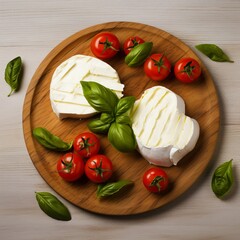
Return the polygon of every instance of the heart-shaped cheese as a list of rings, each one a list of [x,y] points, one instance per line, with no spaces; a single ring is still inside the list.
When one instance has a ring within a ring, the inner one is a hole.
[[[197,121],[185,115],[185,104],[182,98],[167,88],[161,86],[157,86],[146,90],[143,94],[140,99],[136,101],[131,113],[132,126],[138,145],[138,149],[142,156],[152,164],[159,166],[169,167],[176,164],[188,153],[193,150],[199,137],[199,131],[200,133],[199,125]]]
[[[66,60],[57,67],[52,77],[50,88],[50,97],[52,108],[53,110],[60,119],[69,117],[70,118],[86,118],[92,116],[98,112],[89,105],[83,94],[82,88],[80,82],[81,81],[92,81],[97,82],[106,87],[112,90],[117,94],[119,98],[123,96],[122,92],[124,87],[124,85],[120,83],[119,77],[115,69],[105,62],[98,59],[90,56],[80,55],[75,55]]]

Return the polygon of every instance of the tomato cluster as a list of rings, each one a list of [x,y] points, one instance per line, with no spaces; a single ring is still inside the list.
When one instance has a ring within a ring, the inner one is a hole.
[[[145,61],[144,66],[144,70],[147,76],[151,79],[157,81],[161,81],[167,78],[171,71],[171,64],[167,57],[163,54],[159,53],[160,54],[153,54]],[[201,68],[199,64],[195,59],[191,58],[182,58],[176,62],[174,66],[174,72],[176,79],[184,83],[189,83],[194,82],[200,77],[201,73]]]
[[[94,134],[90,132],[83,132],[75,137],[73,144],[73,151],[65,154],[58,160],[57,165],[57,170],[60,176],[65,180],[71,182],[78,180],[85,174],[89,180],[95,183],[103,183],[109,180],[112,175],[113,169],[113,165],[111,160],[105,155],[99,154],[100,146],[100,141],[98,137]],[[145,172],[142,179],[143,185],[151,192],[157,193],[165,191],[168,187],[169,182],[168,177],[165,171],[160,168],[156,167],[152,167]]]
[[[57,170],[60,176],[67,181],[75,181],[81,178],[85,174],[89,180],[95,183],[102,183],[107,181],[112,175],[113,166],[111,161],[106,155],[99,154],[100,146],[100,141],[98,137],[94,134],[90,132],[84,132],[75,137],[73,144],[74,151],[64,154],[59,160],[57,164]]]
[[[120,43],[116,35],[112,33],[108,32],[102,32],[100,33],[95,35],[92,40],[90,46],[92,52],[97,58],[102,59],[109,59],[115,56],[120,50]],[[137,36],[133,36],[135,37],[130,37],[124,42],[123,46],[123,50],[126,56],[135,46],[139,44],[144,43],[144,40]]]
[[[112,33],[108,32],[101,32],[96,35],[93,38],[90,45],[92,53],[97,57],[101,59],[108,59],[114,57],[120,50],[120,42],[116,35]],[[166,55],[162,53],[154,53],[148,57],[144,63],[144,71],[147,76],[151,79],[155,81],[161,81],[166,79],[169,75],[171,71],[171,64]],[[175,63],[174,68],[174,73],[176,78],[180,81],[184,83],[189,83],[194,82],[198,79],[201,74],[201,68],[199,64],[195,59],[191,58],[181,58]],[[123,45],[123,50],[126,56],[136,46],[145,42],[143,39],[138,36],[134,36],[126,39]]]

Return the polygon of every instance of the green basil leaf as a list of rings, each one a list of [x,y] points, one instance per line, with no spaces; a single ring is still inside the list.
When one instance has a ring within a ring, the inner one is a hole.
[[[100,120],[104,123],[112,123],[115,119],[113,115],[114,114],[106,113],[102,113],[100,117]]]
[[[98,185],[97,193],[97,197],[101,198],[104,197],[110,196],[118,192],[124,187],[128,185],[132,185],[133,183],[132,181],[128,180],[119,180],[121,181],[111,183],[103,184]]]
[[[124,124],[120,124],[115,122],[111,124],[111,125],[108,132],[108,138],[111,144],[118,150],[122,152],[128,152],[132,151],[136,149],[136,141],[135,136],[131,127],[131,126]]]
[[[141,44],[140,44],[134,47],[130,52],[125,58],[125,62],[128,66],[133,67],[142,65],[146,59],[149,55],[152,49],[153,45],[153,43],[151,42],[146,42]]]
[[[68,143],[63,141],[59,137],[54,135],[47,130],[47,129],[39,127],[38,127],[33,130],[33,135],[40,144],[49,149],[59,151],[67,151],[71,149],[72,147],[73,142]]]
[[[195,46],[196,48],[197,49],[212,60],[218,62],[235,62],[231,60],[230,60],[228,56],[225,54],[221,48],[214,44],[200,44]]]
[[[90,105],[96,110],[100,112],[112,112],[115,108],[119,100],[117,96],[114,92],[98,83],[94,82],[91,82],[81,81],[81,83],[83,90],[84,96],[87,100]]]
[[[125,124],[131,126],[132,124],[130,117],[127,115],[119,115],[121,116],[117,116],[116,119],[116,123],[123,124]]]
[[[48,192],[36,192],[36,198],[40,208],[49,216],[55,219],[60,220],[67,221],[71,220],[71,215],[69,211],[65,205],[56,197],[52,194]]]
[[[116,108],[116,116],[117,116],[121,115],[125,113],[133,107],[135,101],[135,97],[131,96],[126,96],[128,97],[125,97],[119,100],[119,101]]]
[[[21,81],[22,75],[22,61],[20,56],[19,56],[15,58],[8,63],[5,70],[5,80],[7,83],[11,88],[11,90],[8,96],[8,97],[13,93],[11,92],[16,91],[19,89]]]
[[[106,184],[107,183],[101,183],[103,184],[98,184],[97,189],[97,196],[99,196],[99,194],[102,189]]]
[[[111,124],[109,123],[105,123],[100,119],[96,119],[92,120],[92,121],[88,123],[88,128],[93,132],[97,134],[99,133],[103,133],[103,134],[108,132],[109,129]]]
[[[216,169],[213,175],[211,184],[212,188],[213,191],[218,198],[220,198],[226,195],[230,190],[233,184],[234,179],[233,179],[232,160],[231,158],[231,160],[222,164],[218,167]]]

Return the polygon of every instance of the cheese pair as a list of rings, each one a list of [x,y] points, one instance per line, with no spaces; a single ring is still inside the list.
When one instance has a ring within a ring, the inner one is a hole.
[[[143,94],[140,99],[136,101],[130,115],[132,122],[132,128],[136,137],[138,149],[142,156],[152,164],[167,167],[175,165],[188,153],[193,150],[199,137],[199,125],[197,121],[185,115],[185,105],[182,98],[167,88],[161,86],[157,86],[146,90]],[[120,99],[123,95],[124,86],[120,81],[118,74],[110,65],[96,58],[83,55],[75,55],[62,63],[57,67],[52,77],[50,88],[50,99],[53,110],[60,119],[67,118],[87,118],[92,116],[97,113],[88,103],[84,96],[80,82],[83,81],[94,81],[114,91]]]

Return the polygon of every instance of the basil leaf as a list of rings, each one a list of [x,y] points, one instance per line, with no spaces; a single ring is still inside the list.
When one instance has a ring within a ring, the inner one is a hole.
[[[96,110],[100,112],[112,112],[113,110],[116,106],[119,100],[117,96],[114,92],[98,83],[94,82],[91,82],[81,81],[81,83],[83,90],[84,96],[87,100],[90,105]]]
[[[118,192],[124,187],[128,185],[132,185],[133,183],[132,181],[128,180],[119,180],[121,181],[111,183],[103,184],[98,185],[97,193],[97,197],[101,198],[104,197],[110,196]]]
[[[59,151],[67,151],[71,149],[72,147],[73,142],[68,143],[63,141],[57,136],[54,135],[44,128],[38,127],[33,130],[33,135],[40,144],[49,149]]]
[[[213,191],[218,198],[220,198],[227,194],[231,188],[233,184],[233,177],[232,162],[232,158],[231,160],[222,164],[218,167],[216,169],[213,175],[211,184],[212,188]]]
[[[124,124],[120,124],[115,122],[111,124],[111,125],[108,132],[108,138],[111,144],[118,150],[122,152],[128,152],[132,151],[136,149],[136,141],[135,136],[131,127],[131,126]]]
[[[123,124],[125,124],[131,126],[132,124],[130,117],[127,115],[119,115],[121,116],[117,116],[116,119],[116,123]]]
[[[100,120],[104,123],[112,123],[115,119],[113,115],[108,113],[102,113],[100,117]]]
[[[221,48],[214,44],[200,44],[195,46],[196,48],[197,49],[212,60],[218,62],[235,62],[231,60],[230,60],[228,56],[225,54]]]
[[[100,133],[107,133],[109,129],[111,124],[109,123],[105,123],[100,119],[96,119],[92,120],[92,121],[88,123],[88,128],[93,132],[97,134]]]
[[[5,80],[7,83],[11,88],[11,90],[8,96],[9,97],[13,92],[18,90],[21,82],[22,74],[22,61],[20,56],[19,56],[15,58],[8,63],[5,70]]]
[[[128,97],[125,97],[119,100],[119,101],[116,108],[116,116],[117,116],[121,115],[125,113],[133,107],[135,101],[135,97],[131,96],[126,96]]]
[[[153,45],[153,43],[151,42],[146,42],[141,44],[140,44],[134,47],[130,52],[125,58],[125,62],[128,66],[133,67],[142,65],[146,59],[149,55],[152,49]]]
[[[65,205],[56,197],[52,194],[48,192],[36,192],[36,198],[40,208],[49,216],[55,219],[60,220],[67,221],[71,220],[71,215],[69,211]]]

